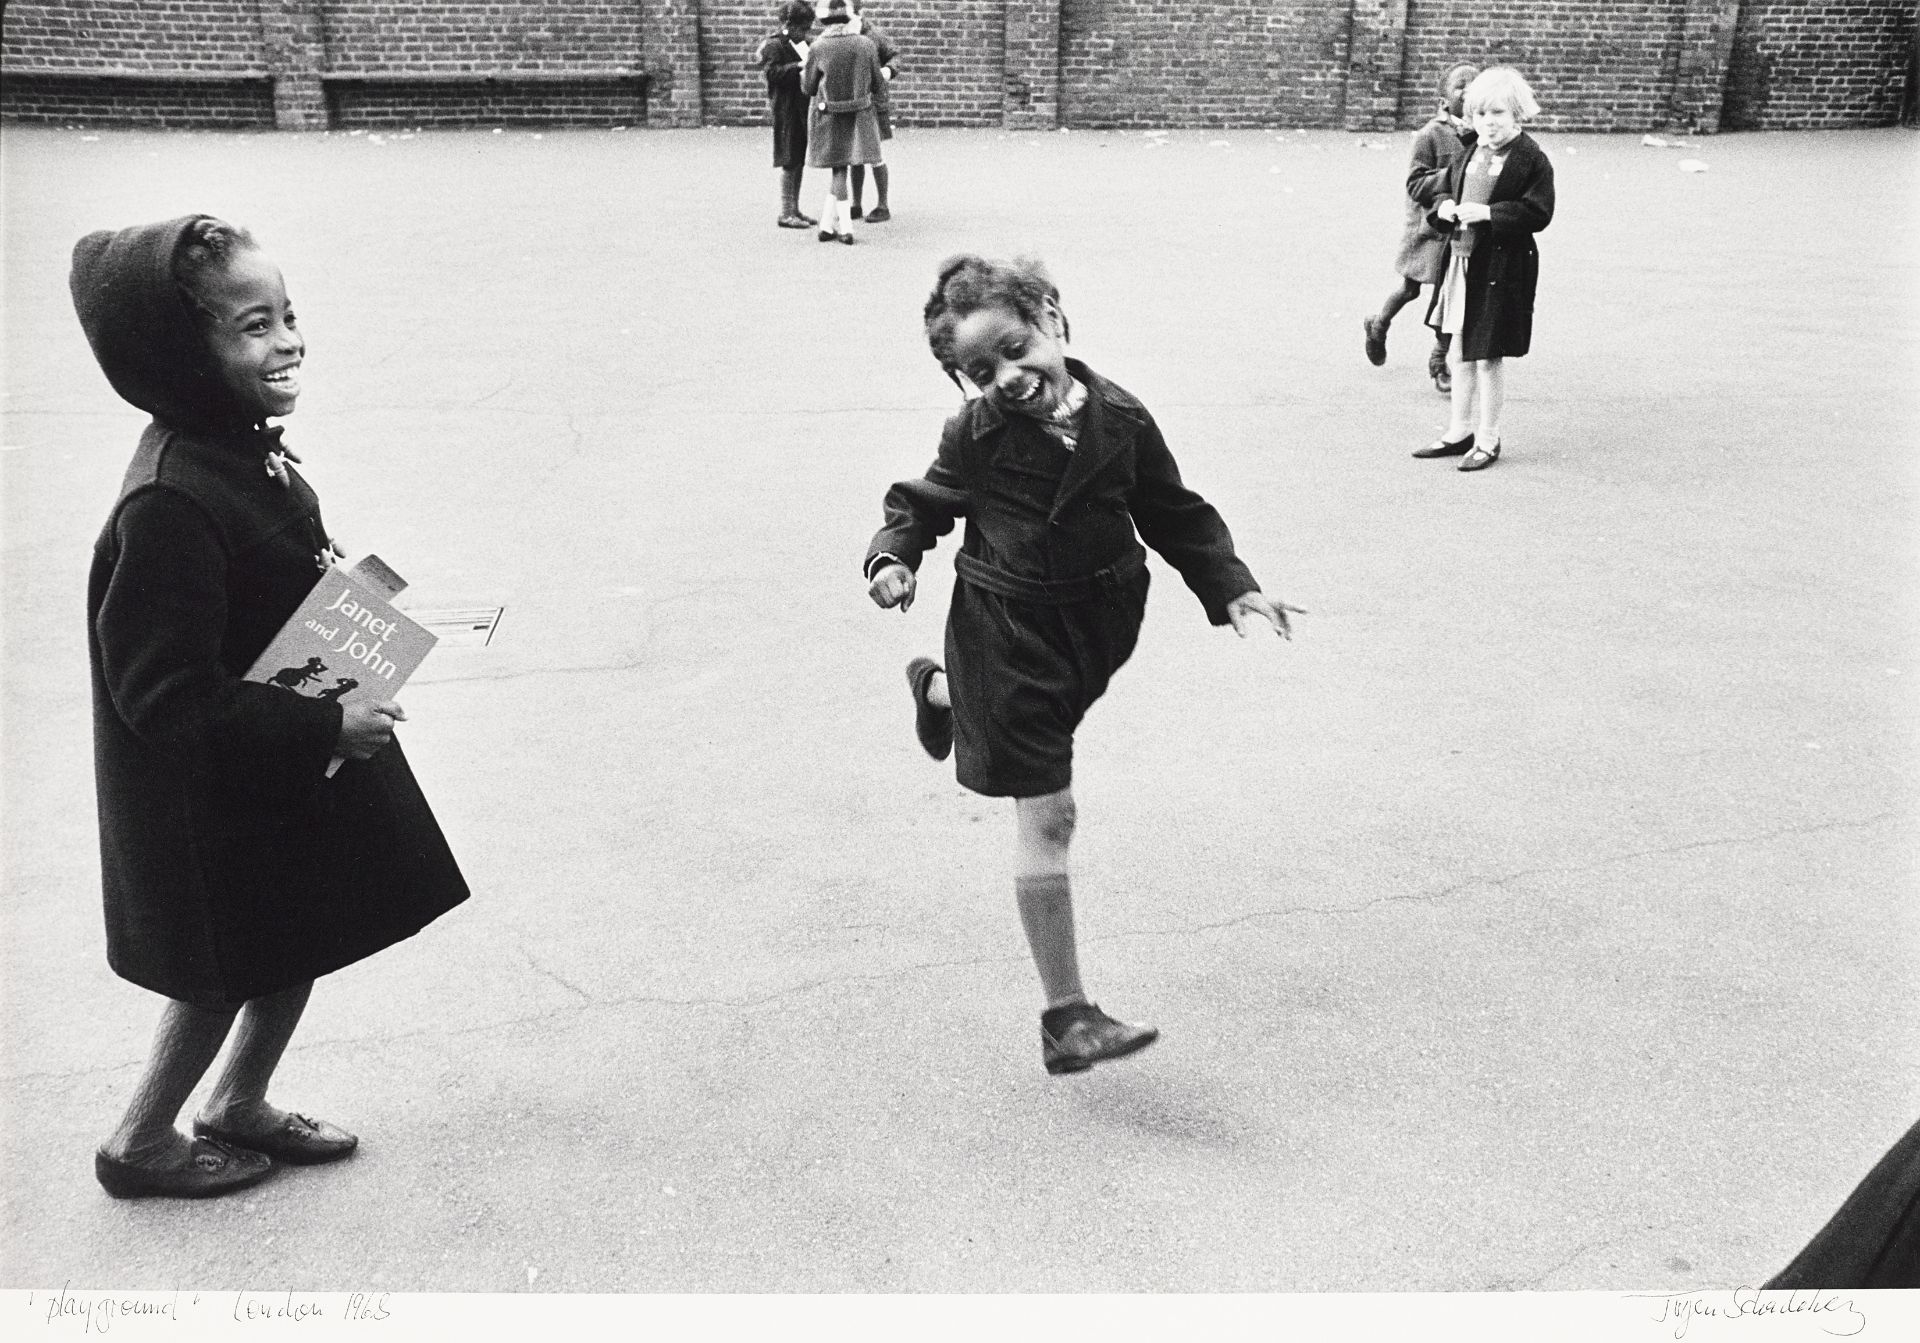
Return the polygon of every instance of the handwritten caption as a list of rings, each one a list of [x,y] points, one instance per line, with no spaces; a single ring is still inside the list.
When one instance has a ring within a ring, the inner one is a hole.
[[[1867,1328],[1867,1317],[1853,1298],[1843,1293],[1820,1290],[1773,1291],[1744,1287],[1726,1291],[1703,1291],[1667,1294],[1635,1294],[1636,1299],[1656,1301],[1654,1323],[1671,1323],[1673,1339],[1685,1339],[1696,1320],[1802,1320],[1835,1337],[1852,1337]]]
[[[291,1325],[313,1320],[376,1324],[395,1315],[389,1292],[318,1293],[287,1292],[76,1292],[69,1283],[53,1294],[28,1294],[28,1309],[50,1327],[64,1326],[85,1335],[105,1335],[117,1327],[205,1322],[211,1319]]]

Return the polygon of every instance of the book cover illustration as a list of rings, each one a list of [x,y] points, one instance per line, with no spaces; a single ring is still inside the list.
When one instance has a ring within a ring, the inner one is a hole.
[[[245,680],[263,683],[312,698],[347,703],[365,700],[393,700],[439,638],[390,602],[407,585],[378,556],[368,555],[349,570],[331,566],[245,675]]]

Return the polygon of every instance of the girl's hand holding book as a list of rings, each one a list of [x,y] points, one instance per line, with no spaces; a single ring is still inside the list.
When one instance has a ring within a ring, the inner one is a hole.
[[[1264,618],[1281,638],[1291,639],[1288,613],[1305,614],[1305,609],[1290,606],[1283,602],[1270,601],[1265,595],[1257,591],[1250,591],[1230,601],[1226,609],[1229,620],[1236,633],[1243,639],[1250,637],[1255,627],[1254,617]]]
[[[875,573],[869,588],[870,597],[883,609],[898,605],[904,614],[912,606],[916,585],[915,574],[903,564],[889,563]]]
[[[340,757],[362,761],[370,758],[392,741],[394,723],[407,720],[405,712],[395,701],[373,701],[344,704],[341,728],[335,750]]]

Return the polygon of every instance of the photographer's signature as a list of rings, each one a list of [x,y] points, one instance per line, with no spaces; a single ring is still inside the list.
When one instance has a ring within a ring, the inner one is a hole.
[[[1672,1322],[1674,1339],[1684,1339],[1694,1320],[1704,1318],[1729,1320],[1800,1316],[1819,1322],[1823,1331],[1837,1337],[1851,1337],[1865,1329],[1867,1318],[1850,1295],[1826,1291],[1770,1291],[1742,1286],[1729,1292],[1706,1291],[1666,1294],[1634,1294],[1636,1298],[1657,1301],[1655,1323]]]

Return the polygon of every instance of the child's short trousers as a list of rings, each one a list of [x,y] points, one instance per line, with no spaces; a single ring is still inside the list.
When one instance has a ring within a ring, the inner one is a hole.
[[[1068,605],[1050,605],[1008,599],[963,580],[956,580],[945,640],[946,671],[954,715],[956,774],[960,785],[985,796],[1035,797],[1065,789],[1071,783],[1073,736],[1082,719],[1135,648],[1144,612],[1150,576],[1144,569],[1105,598]]]

